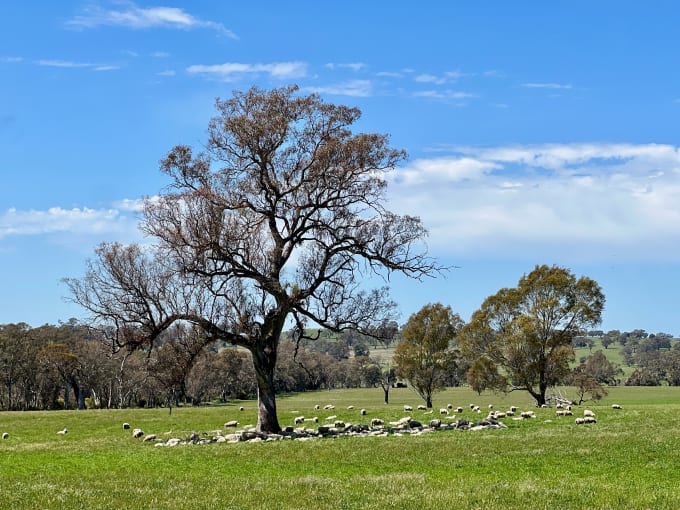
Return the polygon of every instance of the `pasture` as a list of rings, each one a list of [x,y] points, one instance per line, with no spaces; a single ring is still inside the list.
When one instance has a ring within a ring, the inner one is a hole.
[[[255,401],[197,408],[147,409],[0,413],[0,433],[7,432],[10,438],[0,441],[0,508],[32,508],[277,509],[422,509],[433,508],[576,509],[673,509],[680,508],[680,419],[680,388],[638,388],[616,387],[604,401],[574,408],[575,417],[556,417],[554,409],[535,409],[538,418],[522,421],[504,420],[507,430],[441,431],[415,436],[322,439],[252,443],[193,445],[160,448],[133,438],[130,430],[122,430],[123,421],[163,438],[188,436],[192,432],[220,429],[227,420],[238,420],[241,425],[256,423]],[[382,403],[382,390],[376,389],[322,391],[278,398],[280,425],[292,425],[295,415],[318,416],[322,423],[330,413],[350,423],[368,423],[373,416],[393,421],[404,416],[403,405],[413,405],[412,417],[427,422],[429,417],[415,407],[422,403],[410,389],[392,389],[388,407]],[[451,389],[435,395],[434,418],[447,403],[464,407],[463,418],[483,418],[491,402],[498,411],[513,405],[531,411],[531,401],[526,393],[478,395],[465,389]],[[576,426],[574,420],[587,407],[597,414],[597,424]],[[470,402],[482,406],[483,415],[473,415],[469,409]],[[314,405],[334,404],[337,409],[314,411]],[[623,410],[611,409],[612,402],[623,405]],[[368,410],[367,416],[359,416],[360,407]],[[55,433],[66,426],[68,434]]]

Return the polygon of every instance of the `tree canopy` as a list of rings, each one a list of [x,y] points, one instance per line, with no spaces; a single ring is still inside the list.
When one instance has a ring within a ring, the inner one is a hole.
[[[468,376],[472,385],[477,389],[516,390],[527,390],[540,406],[546,402],[546,390],[564,380],[569,375],[569,364],[574,358],[572,340],[587,327],[599,324],[605,298],[598,284],[592,279],[585,277],[576,278],[568,269],[555,266],[540,265],[519,280],[517,287],[501,289],[494,295],[487,298],[462,330],[458,338],[463,354],[469,359],[471,366]]]
[[[170,177],[171,185],[158,198],[146,201],[141,228],[156,243],[152,246],[102,244],[83,278],[67,280],[74,300],[91,312],[94,320],[110,328],[113,346],[133,348],[152,345],[167,328],[180,320],[200,328],[206,342],[222,340],[250,350],[257,379],[259,406],[258,431],[279,432],[273,379],[280,337],[286,321],[292,319],[300,338],[304,338],[306,324],[315,324],[333,331],[356,329],[370,334],[393,318],[394,306],[385,287],[367,290],[365,275],[398,272],[417,279],[432,275],[440,269],[420,244],[427,232],[417,217],[394,214],[385,208],[386,174],[405,158],[405,152],[390,148],[386,134],[354,134],[350,127],[361,117],[358,109],[324,102],[318,95],[298,95],[295,85],[267,91],[256,88],[234,93],[230,99],[216,101],[217,114],[209,123],[205,152],[195,153],[190,146],[177,145],[161,161],[161,170]]]
[[[400,377],[407,380],[419,396],[425,400],[427,407],[432,407],[432,396],[434,392],[444,388],[449,372],[454,368],[456,356],[454,349],[454,340],[463,323],[459,315],[452,312],[450,307],[437,303],[426,305],[419,311],[411,316],[402,331],[403,338],[397,345],[393,358],[396,368],[396,374]]]

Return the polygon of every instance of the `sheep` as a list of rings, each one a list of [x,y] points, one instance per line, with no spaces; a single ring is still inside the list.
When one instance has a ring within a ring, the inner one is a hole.
[[[597,423],[596,418],[593,416],[586,416],[588,417],[584,417],[584,420],[585,424],[593,423]]]
[[[488,407],[489,409],[493,409],[494,407],[494,405],[493,404],[489,404]]]
[[[236,427],[238,426],[238,421],[234,420],[233,420],[225,423],[224,426],[225,428]]]
[[[314,410],[320,410],[320,406],[321,405],[317,404],[314,406]]]
[[[523,411],[525,412],[521,412],[520,417],[523,419],[537,418],[534,412],[532,411]]]
[[[476,407],[475,404],[471,404],[473,403],[469,404],[470,409],[472,410]]]
[[[585,423],[585,419],[581,417],[577,417],[575,420],[575,424],[578,425],[584,424]]]
[[[622,406],[620,404],[612,404],[612,409],[620,409],[618,410],[622,409]]]
[[[305,417],[303,416],[299,416],[294,419],[295,424],[298,425],[304,423],[305,419]]]
[[[481,413],[481,410],[479,406],[475,406],[472,408],[473,412],[480,413]]]
[[[404,411],[411,411],[413,410],[412,406],[406,405],[403,406]]]
[[[583,416],[586,417],[595,417],[595,413],[591,410],[587,409],[585,409],[583,413]]]
[[[243,411],[246,409],[242,406],[240,406],[239,409],[239,411]]]
[[[384,421],[381,419],[377,418],[373,418],[370,423],[371,425],[371,427],[375,427],[384,425]]]
[[[463,408],[459,406],[456,409],[456,413],[460,414],[461,413],[463,412]]]
[[[64,430],[57,431],[57,435],[58,434],[64,435],[68,433],[68,429],[66,428],[62,429]]]
[[[324,410],[334,410],[335,408],[335,406],[331,404],[328,404],[324,406]]]
[[[448,415],[449,413],[448,409],[446,408],[440,408],[439,413],[442,415]]]
[[[130,424],[126,422],[124,424],[123,422],[123,426],[122,424],[124,430],[129,430],[130,428]]]
[[[355,408],[353,407],[355,406],[351,405],[347,407],[348,410],[352,410]]]
[[[437,419],[432,419],[429,424],[430,428],[434,429],[438,429],[440,428],[442,423],[441,420]]]
[[[2,435],[2,439],[5,440],[7,440],[9,437],[9,433],[5,432]]]
[[[423,411],[427,410],[427,407],[426,406],[421,404],[422,405],[418,405],[417,408],[418,410],[422,410]]]
[[[364,416],[367,414],[367,410],[365,409],[361,409],[360,412],[361,415]]]
[[[133,438],[139,438],[143,436],[144,434],[143,430],[138,428],[135,428],[133,431]]]
[[[448,405],[447,403],[447,409],[451,410],[453,409],[453,405],[449,403]]]
[[[573,415],[572,411],[564,409],[561,409],[556,411],[556,416],[571,416]]]
[[[345,422],[341,421],[342,420],[338,420],[336,421],[335,421],[333,426],[337,429],[344,429],[345,427]]]
[[[146,442],[155,440],[157,436],[154,434],[148,434],[148,435],[144,437],[143,441]]]
[[[518,408],[514,405],[510,407],[510,411],[514,413],[517,412]]]

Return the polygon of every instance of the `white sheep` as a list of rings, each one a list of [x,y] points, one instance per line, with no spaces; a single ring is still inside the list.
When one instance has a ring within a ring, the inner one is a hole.
[[[126,422],[124,424],[123,422],[123,426],[122,424],[124,430],[126,430],[130,429],[130,424]]]
[[[619,404],[612,404],[612,409],[622,409],[622,406]]]
[[[352,410],[355,408],[353,407],[355,406],[351,405],[347,407],[348,410]]]
[[[371,425],[371,427],[375,427],[384,425],[384,421],[381,419],[377,418],[373,418],[370,423]]]
[[[317,404],[314,406],[314,410],[320,410],[320,406],[321,405]]]
[[[240,406],[239,409],[239,411],[243,411],[246,409],[242,406]]]
[[[460,414],[461,413],[463,412],[463,408],[459,406],[456,409],[456,413]]]
[[[299,416],[294,419],[295,424],[298,425],[304,423],[305,419],[305,417],[303,416]]]
[[[417,408],[418,410],[422,410],[423,411],[427,410],[427,407],[426,406],[421,404],[422,405],[418,405]]]
[[[447,403],[447,409],[451,410],[453,409],[453,405],[449,403],[448,405]]]
[[[9,433],[5,432],[2,435],[2,439],[5,440],[7,440],[9,437]]]
[[[513,406],[510,407],[510,411],[514,413],[517,412],[517,407],[513,405]]]
[[[449,413],[448,409],[446,408],[440,408],[439,413],[442,415],[448,415]]]
[[[234,420],[233,420],[226,422],[224,425],[225,428],[236,427],[238,426],[238,421]]]
[[[404,411],[411,411],[413,410],[412,406],[406,405],[403,406]]]
[[[489,409],[493,409],[494,407],[494,405],[493,404],[489,404],[488,407]]]
[[[64,429],[57,432],[57,434],[59,434],[64,435],[68,433],[68,429],[66,428],[64,428]]]
[[[335,406],[331,404],[328,404],[324,406],[324,409],[327,410],[334,410],[335,408]]]
[[[138,428],[136,428],[133,430],[133,434],[132,434],[134,438],[139,438],[143,436],[144,434],[143,430]]]
[[[365,409],[361,409],[360,412],[361,415],[365,415],[367,414],[367,410]]]
[[[583,416],[586,417],[595,417],[595,413],[591,410],[587,409],[585,409],[583,413]]]

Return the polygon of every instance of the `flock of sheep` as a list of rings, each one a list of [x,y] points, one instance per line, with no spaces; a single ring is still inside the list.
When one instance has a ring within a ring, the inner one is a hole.
[[[451,404],[439,409],[439,415],[450,421],[446,425],[440,418],[432,419],[427,426],[409,416],[390,422],[387,427],[384,420],[380,418],[372,418],[369,425],[348,424],[332,415],[326,417],[324,421],[332,423],[318,425],[318,429],[308,429],[303,425],[307,422],[319,423],[319,417],[306,418],[303,414],[296,416],[293,421],[295,426],[284,427],[281,435],[268,435],[257,433],[252,425],[243,426],[241,431],[224,435],[220,429],[211,434],[192,432],[187,439],[174,438],[164,441],[158,438],[156,434],[145,434],[141,428],[132,429],[132,437],[147,442],[155,441],[156,446],[174,446],[180,444],[202,444],[212,442],[232,442],[274,439],[281,438],[307,438],[342,434],[363,435],[385,435],[406,430],[419,432],[440,429],[463,429],[477,430],[485,428],[507,428],[499,419],[525,420],[537,417],[534,410],[521,411],[515,406],[510,406],[506,411],[496,411],[491,403],[488,407],[489,411],[485,418],[472,422],[461,417],[464,413],[463,407],[455,407]],[[595,414],[591,409],[584,409],[582,417],[575,417],[575,425],[593,424],[597,422]],[[571,405],[556,404],[556,417],[573,416]],[[235,429],[240,425],[236,419],[224,423],[224,429]],[[420,404],[416,409],[426,416],[435,412]],[[481,408],[474,404],[469,404],[470,413],[481,414]],[[330,403],[322,407],[324,411],[333,411],[336,407]],[[413,406],[403,405],[403,411],[409,413],[413,412]],[[9,432],[4,432],[1,436],[3,440],[9,440]],[[56,432],[62,436],[68,433],[68,428]],[[366,416],[368,411],[362,408],[359,412],[360,416]],[[621,410],[622,406],[618,404],[612,404],[612,409]],[[127,422],[123,424],[124,431],[132,428]],[[313,410],[318,411],[322,409],[321,405],[315,405]],[[346,410],[353,410],[355,406],[348,406]],[[244,411],[244,407],[240,407],[240,411]]]

